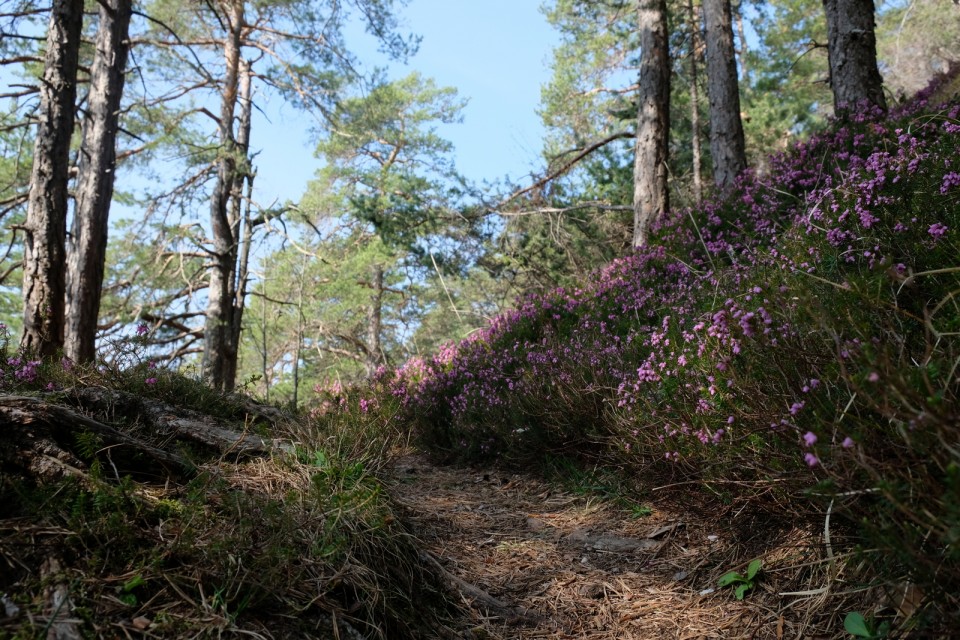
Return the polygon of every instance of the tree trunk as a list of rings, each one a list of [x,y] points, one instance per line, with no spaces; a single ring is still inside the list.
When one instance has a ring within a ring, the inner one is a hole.
[[[211,231],[213,238],[213,264],[210,270],[207,307],[204,332],[203,376],[214,389],[229,390],[225,376],[225,363],[229,357],[233,302],[231,293],[235,266],[236,245],[233,226],[229,218],[229,202],[233,190],[237,168],[237,145],[233,130],[234,115],[238,97],[241,39],[244,17],[242,0],[219,3],[224,12],[228,34],[223,46],[226,70],[222,88],[219,128],[220,156],[218,160],[217,177],[211,200]]]
[[[740,0],[737,4],[733,11],[733,16],[737,31],[738,40],[741,47],[736,51],[740,64],[740,76],[743,81],[749,85],[748,72],[749,71],[747,57],[748,46],[745,34],[743,15],[743,1]]]
[[[831,86],[833,91],[835,112],[839,114],[845,110],[856,108],[858,104],[865,102],[886,110],[886,103],[876,57],[875,12],[873,0],[823,0],[828,32],[828,52]]]
[[[24,324],[21,346],[24,350],[43,356],[53,356],[62,348],[64,339],[66,219],[67,215],[70,143],[73,130],[76,95],[76,82],[83,13],[83,0],[54,0],[47,37],[43,76],[40,86],[40,106],[26,222],[23,278]]]
[[[112,199],[116,164],[116,141],[128,48],[127,36],[132,12],[132,0],[102,0],[99,11],[99,24],[96,42],[96,51],[90,75],[90,87],[79,160],[77,199],[68,252],[65,343],[66,355],[76,362],[89,362],[95,358],[95,341],[106,255],[109,211]]]
[[[690,49],[690,81],[692,141],[693,181],[694,197],[697,204],[701,203],[703,194],[702,175],[701,129],[699,108],[698,63],[698,58],[700,51],[700,37],[699,21],[693,0],[688,0],[688,19],[690,27],[691,44]]]
[[[235,171],[233,188],[231,194],[230,222],[235,246],[239,245],[239,250],[234,250],[232,260],[235,265],[235,278],[230,291],[232,306],[226,356],[223,363],[224,371],[224,388],[229,391],[235,386],[243,315],[249,275],[249,263],[254,225],[250,211],[254,175],[249,164],[249,150],[252,115],[252,75],[249,60],[240,60],[239,99],[240,112],[236,148],[241,164]],[[245,183],[247,187],[247,198],[242,197]]]
[[[641,53],[634,174],[634,231],[633,246],[638,247],[647,243],[649,226],[669,208],[667,160],[669,137],[670,61],[668,44],[666,0],[640,0],[638,16],[639,20]]]
[[[722,193],[728,192],[733,185],[735,179],[746,167],[745,143],[742,123],[736,61],[734,51],[730,0],[703,0],[706,40],[707,81],[710,112],[710,145],[715,183]]]
[[[373,291],[370,297],[370,305],[368,317],[367,356],[366,367],[367,375],[372,377],[383,362],[381,338],[382,318],[382,307],[384,288],[383,265],[375,264],[372,268],[372,280],[371,284]]]

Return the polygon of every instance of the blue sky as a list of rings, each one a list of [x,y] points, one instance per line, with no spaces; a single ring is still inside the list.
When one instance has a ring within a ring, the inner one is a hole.
[[[407,30],[423,36],[419,52],[406,66],[391,65],[393,76],[401,76],[415,70],[436,80],[439,86],[453,86],[468,101],[462,124],[444,126],[438,131],[455,145],[457,168],[473,181],[495,180],[508,176],[520,184],[538,166],[543,130],[537,113],[541,87],[549,78],[549,57],[557,36],[539,11],[539,0],[413,0],[399,11]],[[254,123],[252,146],[262,151],[256,160],[258,201],[266,206],[287,200],[298,200],[318,166],[308,132],[310,121],[289,106],[261,101],[260,106],[270,120]],[[371,64],[379,63],[373,42],[362,38],[354,50],[360,59]]]

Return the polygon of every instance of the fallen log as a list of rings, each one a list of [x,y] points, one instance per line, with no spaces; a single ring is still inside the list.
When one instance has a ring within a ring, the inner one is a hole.
[[[189,439],[215,448],[226,454],[254,455],[267,453],[281,445],[269,442],[258,436],[235,430],[229,423],[199,412],[169,404],[159,400],[137,396],[127,392],[90,387],[70,389],[67,394],[68,398],[82,408],[110,415],[116,413],[138,420],[157,432]]]
[[[64,469],[75,468],[83,465],[70,450],[75,444],[77,432],[88,432],[98,436],[106,446],[127,446],[150,457],[165,466],[172,466],[184,469],[192,466],[185,458],[156,447],[124,433],[111,426],[82,414],[69,408],[45,402],[37,398],[22,396],[0,396],[0,440],[12,440],[13,448],[7,451],[17,451],[28,458],[19,461],[20,466],[27,466],[42,476],[62,475]],[[59,472],[45,466],[44,462],[60,466]]]

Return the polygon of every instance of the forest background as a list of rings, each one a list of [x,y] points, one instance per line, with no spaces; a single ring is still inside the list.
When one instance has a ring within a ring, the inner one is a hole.
[[[417,25],[390,2],[361,0],[343,5],[293,1],[233,6],[246,13],[247,32],[232,34],[218,7],[153,1],[133,8],[129,30],[130,51],[120,104],[116,178],[101,306],[96,320],[98,352],[107,362],[122,357],[121,343],[136,331],[144,333],[149,362],[207,376],[218,388],[239,385],[269,401],[303,403],[310,389],[347,383],[469,335],[525,294],[571,284],[631,249],[635,101],[639,39],[633,3],[590,4],[559,0],[541,8],[556,37],[538,110],[545,134],[535,175],[476,182],[459,172],[457,151],[443,135],[460,125],[467,97],[416,72]],[[733,6],[743,120],[750,166],[762,174],[769,154],[816,130],[832,113],[821,3],[794,0]],[[2,13],[4,92],[0,169],[4,258],[0,281],[0,319],[14,339],[22,333],[22,247],[48,8],[32,2],[6,2]],[[670,195],[675,208],[696,203],[702,197],[710,151],[698,149],[707,117],[703,36],[697,5],[670,4],[671,102]],[[960,21],[949,3],[920,0],[878,6],[878,52],[890,99],[913,93],[960,56]],[[254,115],[266,108],[313,124],[293,137],[316,145],[316,173],[302,194],[268,195],[256,182],[259,168],[290,145],[290,139],[259,138]],[[102,17],[93,1],[84,11],[77,118],[87,115],[96,36]],[[228,208],[235,242],[229,251],[216,250],[224,242],[210,222],[210,208]],[[241,62],[229,118],[222,112],[231,41]],[[76,218],[81,143],[79,126],[71,144],[71,221]],[[217,300],[226,323],[221,349],[211,349],[209,319]],[[214,377],[202,354],[223,351]],[[211,274],[220,273],[221,295],[210,297]],[[229,193],[223,193],[225,167],[232,175]]]

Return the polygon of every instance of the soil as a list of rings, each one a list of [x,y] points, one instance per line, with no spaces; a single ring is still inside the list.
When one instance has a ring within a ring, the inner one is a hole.
[[[650,504],[649,515],[623,509],[608,499],[568,492],[540,478],[501,470],[439,466],[416,454],[397,460],[387,482],[409,526],[425,548],[424,562],[441,566],[455,597],[463,601],[466,616],[455,623],[456,637],[500,639],[551,638],[627,639],[696,638],[805,638],[842,637],[842,620],[824,604],[839,579],[824,568],[829,566],[821,531],[765,527],[762,521],[675,494]],[[753,557],[763,557],[764,567],[753,590],[740,602],[730,589],[717,586],[719,576],[731,570],[744,571]]]

